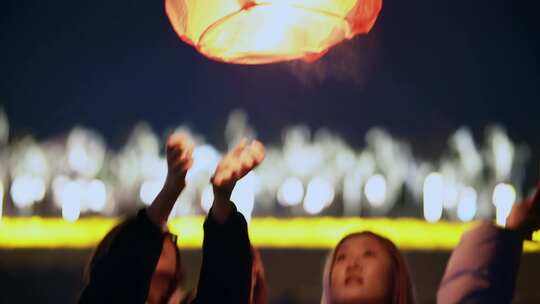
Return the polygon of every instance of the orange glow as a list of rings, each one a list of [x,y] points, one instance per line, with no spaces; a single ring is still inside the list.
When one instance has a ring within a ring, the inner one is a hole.
[[[212,59],[229,63],[248,64],[264,64],[299,59],[312,62],[326,53],[328,49],[346,39],[350,39],[359,34],[366,34],[372,29],[382,7],[382,0],[180,0],[165,0],[166,12],[173,27],[182,40],[196,48],[199,52]]]

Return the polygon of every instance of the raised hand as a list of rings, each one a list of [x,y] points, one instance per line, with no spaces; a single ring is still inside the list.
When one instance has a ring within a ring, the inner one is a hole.
[[[178,197],[185,186],[185,177],[193,162],[192,158],[193,144],[187,133],[178,132],[171,135],[168,139],[166,145],[167,162],[168,170],[167,177],[162,189],[148,208],[147,213],[150,220],[160,227],[164,226],[175,203]]]
[[[258,141],[253,141],[249,143],[244,139],[223,158],[218,165],[214,174],[211,180],[214,191],[213,215],[220,221],[224,221],[227,217],[230,211],[228,203],[236,182],[246,175],[263,161],[265,154],[265,149],[263,144]]]
[[[258,141],[254,141],[249,143],[244,139],[223,158],[219,163],[212,179],[213,186],[221,191],[227,192],[231,192],[236,182],[246,175],[263,161],[265,154],[265,149],[262,143]]]
[[[185,179],[187,172],[191,167],[193,162],[192,155],[194,144],[186,133],[178,132],[171,135],[168,139],[166,145],[166,150],[168,170],[167,181],[171,187],[175,185],[182,188],[185,186]]]
[[[506,228],[510,229],[515,230],[521,233],[525,239],[532,239],[532,233],[537,230],[540,230],[540,184],[539,182],[536,192],[533,197],[525,200],[524,202],[515,204],[514,205],[507,219],[506,224]]]

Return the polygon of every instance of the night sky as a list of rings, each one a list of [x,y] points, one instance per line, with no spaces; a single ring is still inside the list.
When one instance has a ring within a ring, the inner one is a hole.
[[[259,66],[245,66],[222,64],[205,58],[178,39],[165,15],[163,1],[69,1],[7,0],[0,3],[0,102],[7,112],[13,137],[32,134],[42,139],[65,132],[77,124],[100,131],[112,146],[120,146],[136,122],[146,120],[160,133],[170,126],[188,123],[218,145],[223,141],[222,133],[229,111],[238,108],[246,110],[261,139],[268,142],[277,142],[284,126],[305,123],[314,128],[325,126],[342,135],[355,147],[363,144],[365,132],[371,127],[382,126],[395,135],[411,142],[419,153],[444,150],[449,135],[462,125],[470,126],[479,140],[483,139],[483,130],[489,124],[499,122],[505,125],[513,139],[530,144],[535,151],[540,151],[539,123],[540,103],[539,25],[537,21],[538,1],[484,0],[470,1],[438,0],[386,1],[378,21],[372,32],[338,46],[319,62],[309,65],[299,62]]]

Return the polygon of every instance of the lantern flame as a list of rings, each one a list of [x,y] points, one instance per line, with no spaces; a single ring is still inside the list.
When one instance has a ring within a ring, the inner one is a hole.
[[[182,40],[196,48],[200,53],[214,60],[230,63],[245,64],[265,64],[300,59],[310,62],[318,59],[326,53],[330,48],[346,39],[350,39],[359,34],[366,34],[372,29],[382,7],[382,0],[236,0],[165,0],[166,11],[173,27]]]

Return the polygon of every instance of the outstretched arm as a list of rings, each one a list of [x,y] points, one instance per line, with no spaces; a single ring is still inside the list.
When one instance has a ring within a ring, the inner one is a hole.
[[[507,220],[506,229],[499,228],[488,222],[483,223],[476,228],[464,234],[460,243],[454,250],[449,261],[437,295],[437,303],[511,303],[513,297],[515,284],[521,256],[523,240],[529,238],[535,230],[540,229],[540,185],[534,197],[521,203],[515,204]]]
[[[165,183],[160,192],[148,208],[147,212],[149,219],[159,227],[164,227],[171,211],[178,197],[185,186],[185,178],[187,173],[193,162],[192,158],[193,144],[186,133],[175,133],[169,137],[166,147],[168,171]]]
[[[252,265],[251,246],[248,234],[247,224],[242,214],[237,211],[235,206],[230,200],[231,194],[237,181],[246,175],[258,165],[264,159],[264,148],[262,144],[256,141],[249,144],[244,140],[223,158],[219,164],[211,181],[215,195],[213,205],[204,225],[203,258],[200,277],[196,299],[194,303],[230,303],[245,304],[249,303],[251,284],[251,275]]]
[[[165,235],[163,230],[169,214],[178,196],[184,187],[184,181],[185,175],[191,164],[191,145],[186,135],[180,134],[174,134],[169,139],[167,145],[168,176],[162,190],[149,207],[140,211],[136,216],[126,220],[111,230],[99,244],[90,263],[85,286],[80,296],[79,303],[144,303],[147,299],[151,278],[159,259]]]

